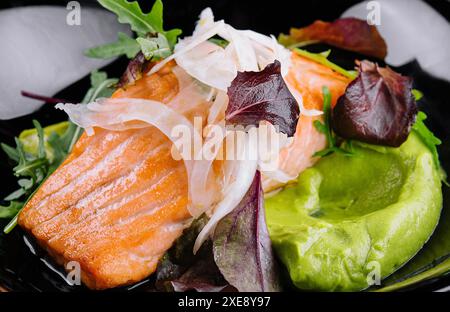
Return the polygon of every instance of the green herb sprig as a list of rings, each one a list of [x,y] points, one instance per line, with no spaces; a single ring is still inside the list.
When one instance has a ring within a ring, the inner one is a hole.
[[[442,144],[442,141],[433,134],[427,127],[424,122],[427,118],[426,114],[420,110],[417,115],[415,124],[412,126],[412,130],[420,137],[422,141],[427,147],[431,151],[435,165],[439,168],[440,164],[437,148],[438,145]]]
[[[341,153],[348,156],[353,156],[353,147],[351,141],[346,141],[348,150],[338,146],[337,143],[337,139],[331,128],[331,94],[327,86],[323,86],[322,90],[323,94],[323,110],[324,122],[318,121],[320,120],[315,120],[313,124],[318,131],[326,136],[327,142],[327,148],[324,149],[315,153],[314,156],[324,157],[329,155],[335,152]]]
[[[432,153],[434,162],[437,168],[440,168],[440,164],[439,157],[437,149],[437,146],[441,145],[442,141],[434,135],[432,131],[427,127],[424,121],[427,119],[427,115],[423,112],[419,111],[417,115],[415,123],[412,127],[412,131],[413,131],[419,136],[422,141]],[[412,94],[417,102],[422,99],[424,95],[420,90],[416,89],[412,89]]]
[[[9,218],[15,215],[12,221],[5,227],[4,232],[9,233],[14,227],[17,222],[17,214],[27,201],[20,201],[20,199],[27,197],[28,199],[43,182],[51,171],[50,162],[45,147],[45,139],[44,132],[40,124],[37,120],[33,120],[33,124],[35,127],[39,140],[37,152],[36,154],[26,153],[24,149],[23,144],[18,138],[15,138],[16,148],[14,148],[3,143],[1,145],[2,148],[12,160],[18,164],[13,169],[14,175],[19,178],[18,183],[20,188],[4,198],[5,201],[10,201],[9,206],[0,206],[0,217],[5,218]]]
[[[69,121],[67,128],[61,136],[54,131],[46,137],[43,129],[38,121],[33,120],[38,138],[38,145],[37,150],[32,153],[25,151],[23,143],[19,138],[15,138],[16,147],[15,148],[1,142],[1,147],[11,160],[17,164],[13,169],[14,175],[18,177],[18,183],[20,188],[3,199],[10,202],[8,206],[0,206],[0,218],[13,218],[4,229],[5,234],[11,232],[17,224],[17,216],[20,211],[48,176],[56,170],[72,150],[83,130],[75,124]],[[100,97],[110,97],[114,90],[114,86],[119,80],[115,78],[108,78],[106,72],[93,71],[90,76],[91,86],[83,99],[82,103],[86,103],[91,102]],[[46,144],[52,152],[52,157],[47,153]]]

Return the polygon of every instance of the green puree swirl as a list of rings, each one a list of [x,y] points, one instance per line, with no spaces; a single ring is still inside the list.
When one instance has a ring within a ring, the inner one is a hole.
[[[323,158],[313,167],[300,174],[297,184],[286,188],[274,196],[266,200],[267,221],[272,242],[279,257],[287,269],[294,285],[300,289],[331,291],[353,291],[365,289],[369,286],[368,276],[377,266],[382,278],[388,276],[410,259],[419,251],[432,234],[438,222],[442,205],[442,198],[440,174],[433,161],[433,155],[414,132],[400,148],[381,147],[355,142],[353,157],[337,153]]]

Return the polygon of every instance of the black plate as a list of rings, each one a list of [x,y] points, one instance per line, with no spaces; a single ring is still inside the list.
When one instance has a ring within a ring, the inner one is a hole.
[[[239,28],[250,28],[263,33],[274,34],[288,31],[289,27],[306,25],[317,19],[330,20],[337,18],[347,8],[358,1],[301,1],[301,7],[296,7],[288,2],[279,1],[267,3],[248,1],[227,1],[223,0],[207,1],[186,1],[164,0],[165,6],[166,25],[182,28],[186,33],[190,33],[200,11],[207,6],[211,6],[218,18],[225,18],[227,22]],[[10,235],[0,234],[0,285],[10,290],[33,291],[85,291],[85,287],[68,285],[63,278],[63,270],[52,262],[20,229],[16,228]],[[396,70],[414,77],[415,86],[426,95],[420,102],[420,107],[429,116],[427,124],[444,143],[440,146],[439,151],[443,167],[450,173],[450,108],[448,104],[448,90],[450,90],[450,83],[430,76],[421,70],[415,61]],[[67,119],[64,113],[54,110],[52,105],[45,105],[42,109],[31,115],[6,121],[0,121],[0,141],[12,144],[14,139],[23,129],[32,128],[32,119],[38,119],[44,126]],[[1,199],[16,188],[16,180],[11,171],[11,167],[4,153],[0,152],[0,168],[3,183],[0,192]],[[56,95],[56,97],[73,102],[80,101],[89,86],[89,80],[87,76]],[[408,289],[437,290],[450,286],[450,277],[446,276],[416,284]],[[355,55],[350,53],[333,49],[332,60],[343,66],[351,67]],[[119,77],[127,64],[127,59],[120,59],[105,68],[110,76]],[[2,1],[2,7],[8,7],[32,4],[54,4],[59,1]],[[428,2],[449,18],[450,12],[450,3],[442,0]],[[450,200],[448,188],[444,188],[444,209],[443,218],[447,218],[450,212]],[[123,289],[147,290],[151,280],[145,280],[137,285]],[[94,1],[80,1],[84,5],[95,5]],[[150,1],[142,1],[142,7],[148,9]],[[317,50],[324,50],[323,46],[315,46]],[[6,222],[2,221],[0,226],[2,229]],[[428,245],[434,243],[432,238]],[[67,1],[61,1],[64,6]]]

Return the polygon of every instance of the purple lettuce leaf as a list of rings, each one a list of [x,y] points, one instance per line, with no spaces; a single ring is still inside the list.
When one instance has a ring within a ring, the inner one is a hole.
[[[181,237],[177,239],[173,246],[164,256],[160,262],[157,269],[155,286],[158,291],[183,291],[194,290],[200,292],[215,292],[223,290],[230,287],[223,277],[214,261],[211,241],[205,242],[198,252],[194,256],[193,251],[193,246],[196,238],[207,221],[207,217],[203,216],[193,222],[191,226],[185,231]]]
[[[266,66],[262,71],[256,72],[239,72],[228,89],[229,103],[226,112],[226,120],[228,124],[241,125],[245,127],[251,125],[258,126],[260,121],[264,120],[269,122],[278,127],[280,131],[290,136],[294,135],[300,111],[298,104],[293,96],[290,92],[281,74],[281,63],[277,60]]]
[[[412,93],[412,79],[401,75],[388,68],[382,68],[375,64],[368,61],[361,61],[359,68],[359,76],[349,84],[344,95],[340,97],[333,111],[332,124],[334,131],[344,139],[353,139],[373,144],[396,147],[400,146],[407,138],[415,121],[418,109]]]
[[[202,257],[200,257],[179,277],[171,281],[171,284],[175,292],[182,292],[190,290],[194,290],[200,292],[219,292],[225,289],[229,285],[223,278],[214,260],[211,243],[210,241],[206,243],[208,252],[202,253]]]
[[[258,170],[254,179],[247,193],[240,203],[233,211],[220,221],[215,230],[213,241],[213,249],[215,262],[226,281],[240,291],[246,292],[253,291],[263,292],[280,291],[281,287],[277,263],[273,253],[265,219],[263,192],[261,185],[261,176]]]

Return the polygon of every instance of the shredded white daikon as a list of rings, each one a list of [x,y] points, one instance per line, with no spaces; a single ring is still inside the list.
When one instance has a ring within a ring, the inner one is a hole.
[[[216,206],[208,222],[199,234],[194,245],[193,253],[196,253],[203,243],[214,230],[218,222],[235,208],[240,202],[247,192],[254,178],[257,167],[257,161],[253,160],[247,156],[250,151],[255,151],[257,148],[257,142],[252,135],[246,134],[245,145],[240,151],[239,158],[243,160],[237,160],[233,162],[233,166],[230,166],[231,173],[230,176],[232,177],[230,183],[224,187],[223,198]]]
[[[197,132],[190,121],[185,117],[165,104],[160,102],[149,100],[129,98],[112,98],[110,99],[100,99],[94,102],[86,104],[57,104],[56,108],[63,110],[68,114],[72,122],[85,129],[88,135],[92,135],[94,132],[93,128],[96,127],[113,130],[122,130],[131,128],[126,122],[135,121],[141,121],[144,123],[136,125],[135,122],[132,127],[147,127],[150,125],[155,127],[163,133],[174,143],[178,138],[173,136],[173,128],[177,126],[182,125],[191,131],[194,140],[201,141],[201,134]],[[189,158],[184,160],[189,174],[192,167],[192,162]]]

